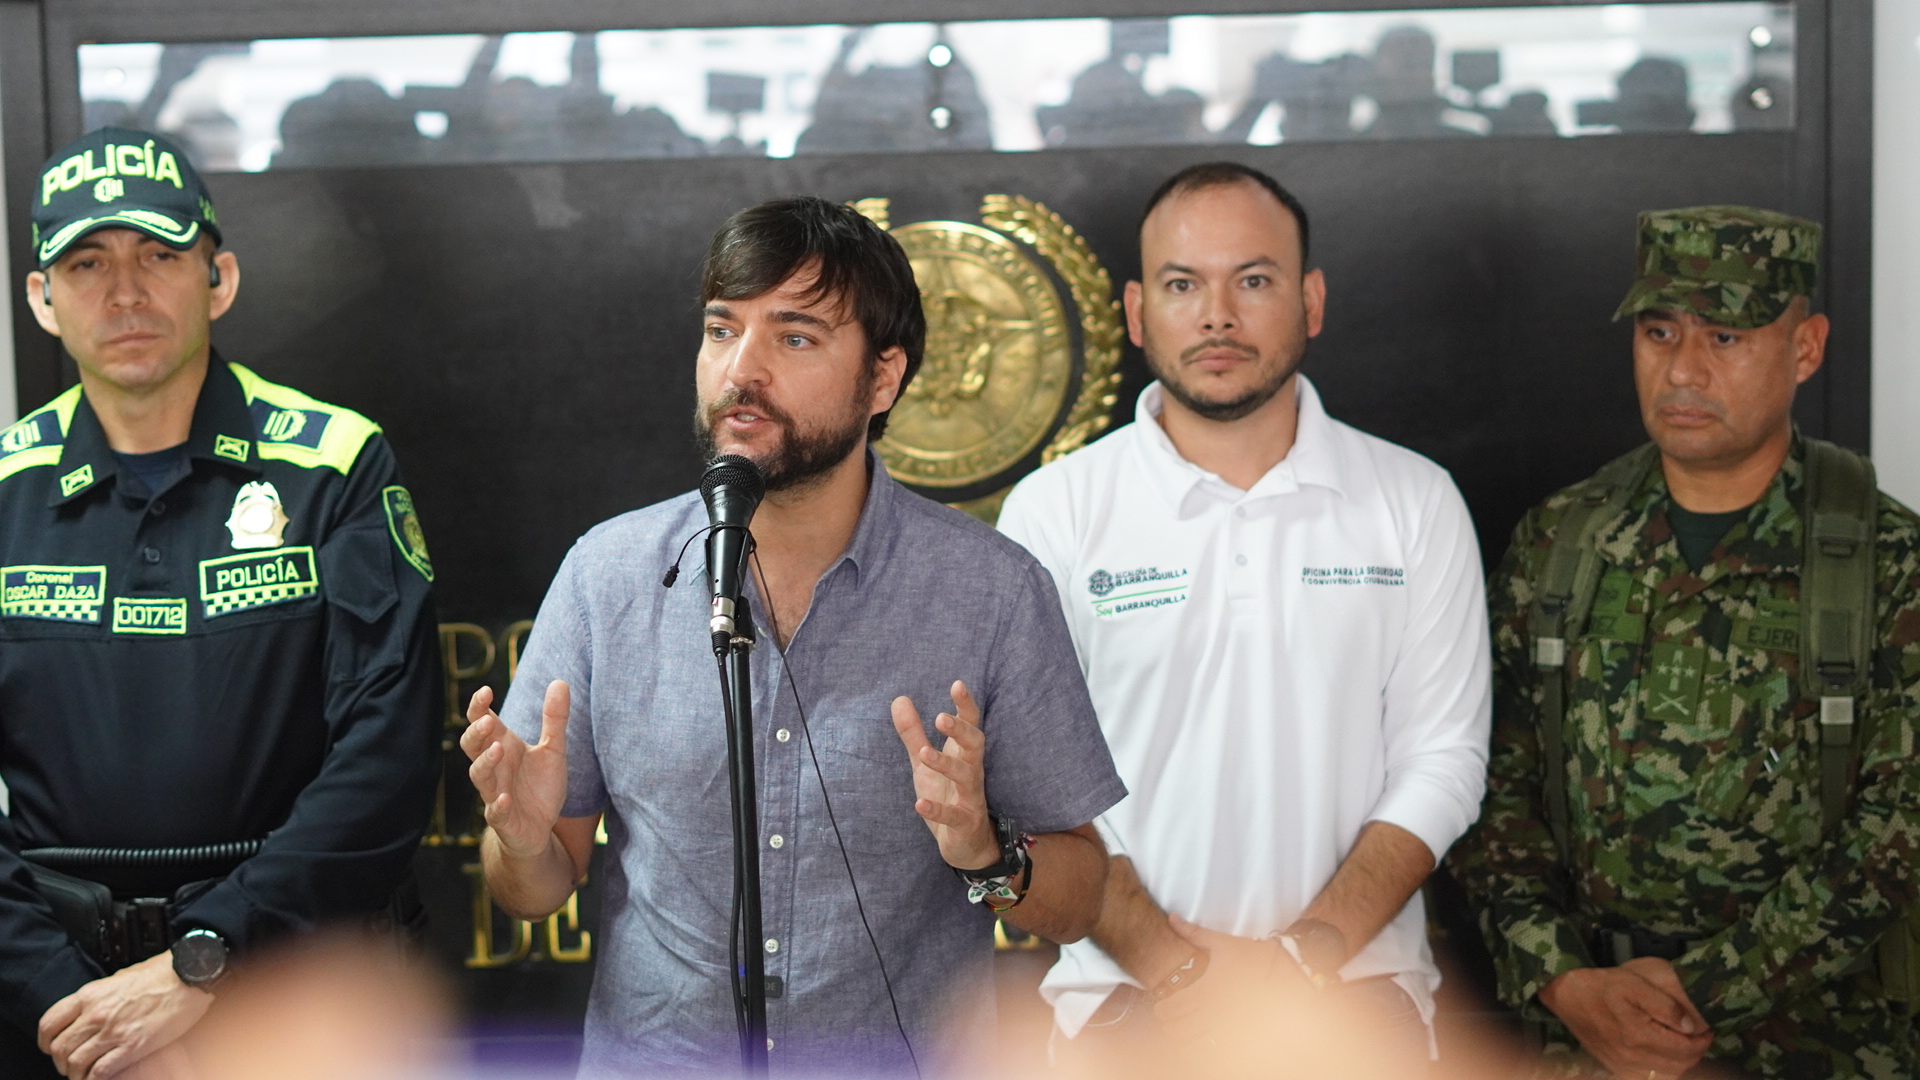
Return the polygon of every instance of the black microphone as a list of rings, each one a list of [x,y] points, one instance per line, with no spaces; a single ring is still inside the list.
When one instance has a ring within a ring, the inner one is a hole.
[[[747,528],[766,490],[762,472],[753,461],[741,455],[724,455],[711,462],[702,477],[701,492],[712,527],[706,542],[708,577],[713,600],[710,629],[716,654],[724,654],[736,633],[736,611],[742,604],[745,564],[750,538]]]

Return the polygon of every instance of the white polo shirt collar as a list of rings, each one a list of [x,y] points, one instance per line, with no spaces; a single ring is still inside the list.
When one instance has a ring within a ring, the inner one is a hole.
[[[1135,428],[1143,470],[1152,485],[1180,520],[1189,519],[1222,502],[1250,508],[1263,500],[1296,493],[1304,486],[1325,487],[1343,495],[1346,489],[1338,446],[1334,442],[1331,422],[1312,383],[1302,374],[1294,379],[1298,417],[1294,442],[1286,457],[1272,467],[1253,487],[1244,491],[1183,457],[1158,420],[1165,406],[1165,390],[1159,380],[1149,384],[1137,399]]]

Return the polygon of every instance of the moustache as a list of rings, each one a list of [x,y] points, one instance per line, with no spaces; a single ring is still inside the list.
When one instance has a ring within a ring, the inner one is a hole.
[[[1248,344],[1227,337],[1212,337],[1204,340],[1182,351],[1179,357],[1182,363],[1189,362],[1202,351],[1225,348],[1238,352],[1250,359],[1259,359],[1259,350]]]
[[[1677,389],[1658,396],[1653,403],[1656,410],[1667,408],[1683,408],[1704,411],[1716,418],[1724,419],[1724,408],[1722,404],[1706,398],[1697,391],[1689,389]]]
[[[96,332],[98,340],[107,341],[124,334],[137,333],[164,335],[171,329],[171,322],[163,317],[141,312],[126,312],[102,323]]]
[[[796,428],[790,415],[758,393],[750,389],[733,388],[725,392],[704,409],[704,420],[710,430],[718,424],[726,413],[739,409],[748,409],[791,432]]]

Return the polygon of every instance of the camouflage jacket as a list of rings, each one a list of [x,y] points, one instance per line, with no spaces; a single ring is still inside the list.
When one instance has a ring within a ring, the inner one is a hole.
[[[1658,467],[1596,540],[1605,567],[1585,635],[1568,643],[1569,692],[1565,721],[1572,866],[1563,863],[1545,821],[1538,725],[1543,676],[1531,664],[1526,618],[1558,524],[1579,487],[1557,493],[1525,516],[1489,586],[1494,655],[1495,719],[1487,795],[1479,825],[1453,849],[1453,870],[1473,898],[1496,962],[1501,998],[1534,1019],[1552,1020],[1534,996],[1554,976],[1592,963],[1588,943],[1595,928],[1633,926],[1694,941],[1673,965],[1705,1019],[1722,1036],[1711,1053],[1772,1075],[1798,1040],[1828,1047],[1806,1075],[1877,1075],[1909,1054],[1904,1020],[1895,1021],[1872,973],[1844,975],[1917,898],[1910,867],[1920,846],[1920,768],[1914,759],[1920,672],[1920,518],[1884,495],[1879,499],[1875,669],[1854,748],[1859,765],[1844,820],[1830,839],[1822,839],[1818,705],[1798,694],[1798,606],[1802,450],[1799,441],[1770,488],[1694,574],[1681,557],[1667,517],[1668,491]]]

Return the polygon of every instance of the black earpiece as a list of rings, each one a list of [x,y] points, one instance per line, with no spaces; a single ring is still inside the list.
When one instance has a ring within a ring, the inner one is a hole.
[[[50,307],[51,306],[50,285],[50,276],[43,272],[42,277],[42,292],[43,304]]]
[[[220,287],[222,280],[220,270],[217,264],[210,261],[208,279],[210,288],[216,288]]]

